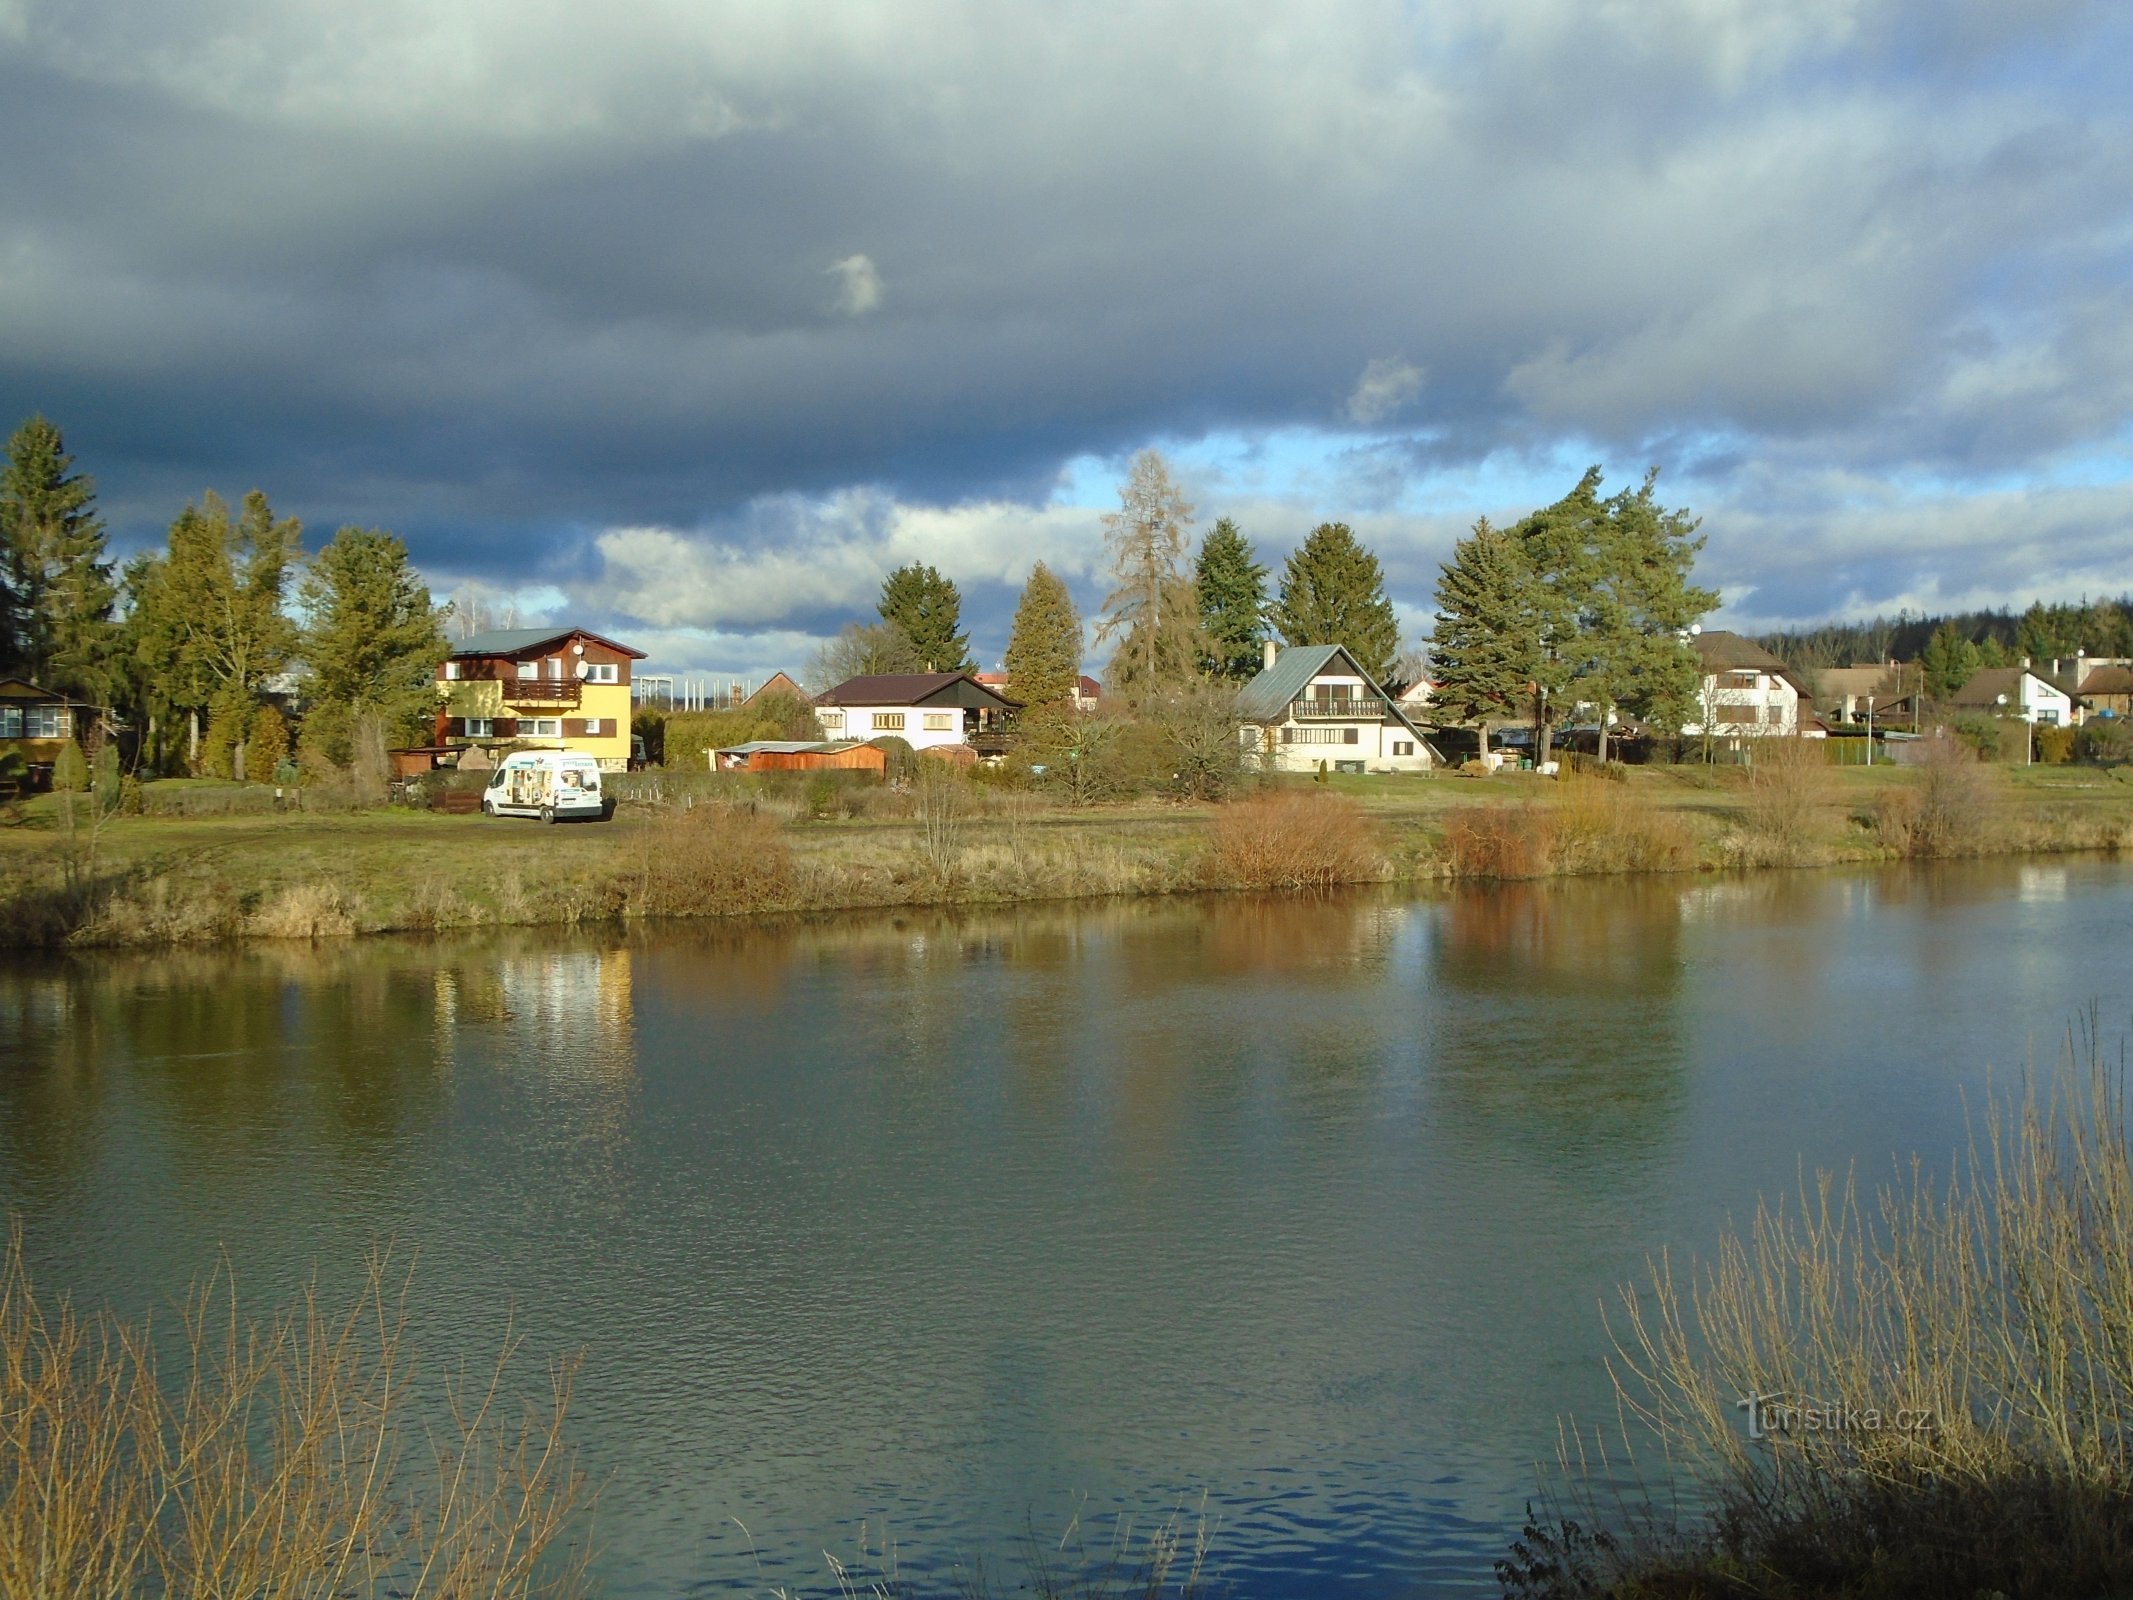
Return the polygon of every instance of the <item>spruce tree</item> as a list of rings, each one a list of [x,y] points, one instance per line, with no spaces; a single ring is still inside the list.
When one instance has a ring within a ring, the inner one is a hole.
[[[1377,558],[1358,542],[1346,523],[1322,523],[1286,561],[1278,597],[1270,616],[1276,630],[1289,645],[1334,644],[1342,645],[1373,680],[1382,684],[1391,674],[1399,649],[1398,625]]]
[[[1518,538],[1483,519],[1454,548],[1452,561],[1443,564],[1437,590],[1438,609],[1432,658],[1435,687],[1431,702],[1432,714],[1452,722],[1472,722],[1480,731],[1480,751],[1488,753],[1485,719],[1521,715],[1543,660],[1536,580]]]
[[[968,653],[968,634],[960,632],[960,596],[956,585],[928,564],[911,563],[891,573],[883,583],[878,608],[883,621],[900,629],[910,641],[923,670],[939,672],[968,672],[975,666]]]
[[[1719,602],[1718,594],[1688,581],[1694,558],[1705,542],[1694,534],[1699,523],[1685,510],[1661,509],[1655,495],[1657,472],[1653,468],[1636,490],[1624,490],[1601,504],[1601,514],[1585,524],[1591,538],[1583,558],[1587,574],[1580,615],[1578,690],[1599,711],[1601,759],[1606,757],[1610,714],[1619,709],[1677,730],[1688,719],[1700,684],[1700,667],[1685,642],[1686,630]]]
[[[1201,630],[1206,640],[1205,670],[1214,677],[1238,681],[1248,680],[1260,670],[1266,625],[1268,569],[1255,560],[1252,547],[1231,519],[1221,518],[1203,539],[1194,571]]]
[[[94,481],[74,470],[59,429],[40,415],[27,420],[9,440],[6,467],[0,471],[0,545],[4,543],[15,659],[28,676],[48,686],[100,702],[109,699],[112,689],[113,610],[116,599],[103,524],[96,512]]]
[[[1015,612],[1003,665],[1009,684],[1009,695],[1029,708],[1069,703],[1078,686],[1082,632],[1081,619],[1065,583],[1040,562],[1033,568]]]
[[[1960,632],[1952,621],[1944,621],[1931,635],[1922,654],[1921,663],[1928,694],[1936,699],[1946,699],[1961,689],[1979,669],[1980,658],[1977,646]]]
[[[447,648],[442,626],[444,617],[410,563],[403,542],[388,532],[344,526],[312,559],[298,589],[307,620],[302,641],[307,695],[313,704],[343,707],[356,718],[378,716],[392,739],[417,736],[435,702],[434,673]]]

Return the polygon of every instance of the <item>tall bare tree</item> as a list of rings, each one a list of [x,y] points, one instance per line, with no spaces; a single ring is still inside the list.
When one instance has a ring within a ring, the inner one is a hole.
[[[1134,655],[1124,676],[1148,690],[1182,675],[1170,664],[1182,662],[1184,675],[1197,669],[1197,641],[1178,637],[1180,630],[1195,631],[1197,612],[1186,571],[1187,535],[1194,513],[1160,453],[1149,448],[1135,455],[1120,490],[1120,510],[1105,515],[1106,548],[1116,586],[1105,599],[1097,634],[1099,641],[1122,636]],[[1111,673],[1114,680],[1121,676],[1115,663]]]

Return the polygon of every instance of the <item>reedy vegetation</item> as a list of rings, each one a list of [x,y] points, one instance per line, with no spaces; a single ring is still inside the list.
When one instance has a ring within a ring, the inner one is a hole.
[[[1682,1275],[1662,1256],[1643,1285],[1624,1289],[1613,1325],[1624,1451],[1611,1461],[1602,1435],[1565,1438],[1566,1498],[1500,1569],[1511,1593],[1533,1597],[1709,1595],[1907,1600],[1994,1594],[2013,1600],[2123,1592],[2133,1581],[2133,1184],[2122,1064],[2103,1057],[2093,1020],[2069,1041],[2058,1072],[2017,1098],[1993,1094],[1971,1147],[1941,1177],[1915,1160],[1869,1202],[1850,1175],[1820,1174],[1791,1199],[1760,1205],[1746,1231],[1722,1234],[1714,1260]],[[1682,1518],[1651,1497],[1614,1502],[1603,1485],[1642,1456],[1663,1461],[1680,1499],[1706,1509]],[[1751,1441],[1742,1424],[1743,1395],[1799,1408],[1795,1424]],[[1846,1419],[1847,1427],[1808,1426],[1805,1413]]]

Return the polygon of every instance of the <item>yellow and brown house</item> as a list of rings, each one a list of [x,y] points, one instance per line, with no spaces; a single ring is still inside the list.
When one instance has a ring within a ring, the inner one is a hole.
[[[438,669],[437,745],[448,748],[496,750],[504,747],[566,749],[595,756],[603,770],[625,771],[631,751],[631,670],[645,653],[582,628],[565,626],[484,631],[458,642]]]
[[[103,708],[44,688],[23,678],[0,679],[0,750],[21,756],[31,788],[48,787],[54,763],[67,742],[81,738],[97,728]]]

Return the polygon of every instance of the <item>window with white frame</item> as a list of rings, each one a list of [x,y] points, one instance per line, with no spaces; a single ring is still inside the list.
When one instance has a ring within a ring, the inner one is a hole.
[[[59,705],[29,706],[24,710],[25,736],[34,739],[57,739],[65,736],[65,712]]]
[[[840,710],[826,710],[819,713],[819,720],[825,732],[832,733],[842,732],[844,725],[844,713]]]
[[[23,712],[21,706],[0,706],[0,738],[9,739],[16,739],[23,737]]]
[[[488,738],[494,736],[494,719],[485,717],[469,717],[464,720],[464,735],[470,738]]]
[[[954,713],[926,712],[924,716],[924,730],[931,732],[944,732],[953,730],[955,721]]]
[[[1394,741],[1392,753],[1396,756],[1412,756],[1415,752],[1415,747],[1413,741]]]
[[[600,684],[619,684],[619,666],[615,663],[587,663],[586,682]]]
[[[539,663],[535,661],[522,661],[517,664],[517,678],[523,681],[537,679],[539,675]]]
[[[443,675],[446,680],[456,680],[460,678],[460,663],[455,660],[447,660],[444,664],[444,670]]]
[[[594,718],[584,719],[584,732],[586,736],[591,737],[603,736],[606,731],[604,724],[606,719]]]
[[[900,712],[876,712],[872,714],[872,727],[877,731],[902,731],[905,726],[905,713]]]
[[[561,738],[561,720],[557,718],[521,718],[517,726],[520,736],[535,737]]]

